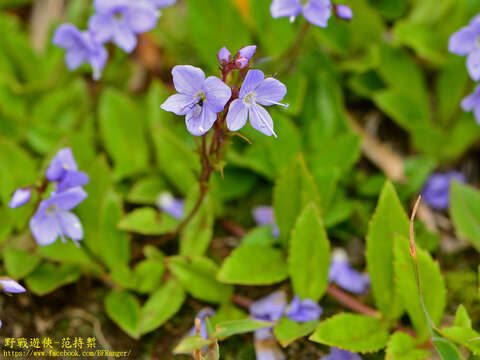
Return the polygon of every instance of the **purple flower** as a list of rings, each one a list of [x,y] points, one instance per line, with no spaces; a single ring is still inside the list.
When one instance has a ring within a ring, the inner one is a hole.
[[[195,318],[196,319],[200,319],[201,324],[200,329],[200,336],[204,338],[204,339],[208,339],[208,335],[206,325],[205,319],[208,317],[211,317],[215,315],[215,311],[213,309],[209,308],[202,308],[198,313]],[[190,331],[190,335],[192,336],[196,334],[196,326],[194,325],[192,329]]]
[[[285,360],[286,357],[280,349],[274,336],[271,330],[267,329],[261,329],[254,332],[254,342],[255,348],[256,360]]]
[[[12,197],[12,198],[9,203],[8,206],[12,209],[22,206],[29,202],[31,198],[31,188],[21,188],[16,190]]]
[[[322,357],[320,360],[362,360],[362,359],[358,354],[332,347],[330,350],[330,354]]]
[[[218,59],[220,65],[224,66],[228,64],[231,60],[231,53],[225,46],[221,48],[221,49],[217,55],[217,59]]]
[[[235,64],[238,69],[242,69],[246,67],[255,53],[257,48],[254,44],[250,46],[242,47],[237,53],[235,57]]]
[[[254,208],[252,214],[255,221],[259,226],[267,225],[272,226],[272,237],[277,238],[280,236],[280,232],[275,220],[274,215],[273,207],[269,206],[259,206]]]
[[[468,112],[473,110],[475,118],[478,124],[480,125],[480,85],[478,85],[475,89],[473,93],[463,99],[461,103],[461,106],[464,111]]]
[[[299,322],[305,322],[317,320],[319,319],[323,311],[319,304],[314,301],[310,299],[306,299],[302,300],[296,295],[295,295],[287,310],[287,316],[292,320]]]
[[[352,12],[351,8],[345,5],[336,5],[335,8],[335,12],[337,17],[341,19],[348,20],[346,21],[352,20],[353,16],[353,12]]]
[[[226,120],[229,130],[234,131],[238,131],[246,124],[248,117],[253,128],[268,136],[272,136],[277,137],[274,131],[273,121],[270,115],[262,106],[280,105],[286,108],[289,106],[281,103],[287,92],[286,86],[274,78],[265,78],[264,73],[259,70],[249,70],[241,87],[239,95],[239,99],[234,100],[230,105]]]
[[[178,115],[186,115],[186,125],[188,130],[192,135],[199,136],[203,135],[210,129],[217,118],[216,114],[224,110],[224,108],[231,96],[231,89],[217,77],[211,76],[205,79],[205,74],[201,69],[188,65],[175,66],[172,71],[174,85],[179,94],[171,95],[161,106],[162,109],[172,112]]]
[[[89,31],[81,31],[73,25],[68,23],[59,26],[56,30],[53,37],[53,44],[61,47],[66,50],[65,59],[68,69],[73,71],[79,67],[82,63],[86,62],[90,64],[93,70],[93,76],[94,80],[98,80],[105,65],[108,57],[108,53],[103,45],[95,40]]]
[[[83,229],[78,217],[69,211],[75,207],[84,200],[87,196],[86,192],[80,187],[75,187],[59,193],[54,193],[47,199],[42,201],[33,217],[30,220],[30,229],[37,243],[42,246],[52,244],[60,236],[65,243],[65,237],[70,237],[78,246],[77,241],[83,240]]]
[[[422,192],[422,196],[425,202],[433,208],[437,210],[445,210],[449,207],[450,191],[450,186],[452,181],[455,180],[465,183],[466,179],[464,175],[455,171],[451,171],[446,173],[436,173],[430,176],[423,188]]]
[[[332,5],[330,0],[309,0],[306,4],[302,4],[302,0],[273,0],[271,4],[270,10],[273,18],[285,17],[289,17],[292,23],[301,12],[306,20],[315,25],[322,27],[327,27],[329,18],[330,18],[332,11]]]
[[[449,51],[455,54],[463,56],[468,54],[467,61],[467,68],[472,79],[476,81],[480,80],[480,44],[478,40],[480,36],[480,17],[476,16],[469,24],[453,34],[449,40]]]
[[[96,12],[89,20],[89,28],[96,40],[101,43],[111,41],[128,53],[132,52],[137,45],[137,39],[135,35],[152,30],[156,25],[158,20],[156,4],[145,1],[117,0],[95,0],[94,5]]]
[[[359,272],[352,268],[349,263],[346,252],[342,249],[334,249],[332,256],[332,261],[329,270],[329,281],[334,282],[343,289],[356,294],[363,294],[368,291],[370,284],[370,279],[368,275]]]
[[[21,293],[26,292],[26,289],[17,282],[11,279],[0,279],[0,288],[3,292],[8,293]]]
[[[279,290],[268,295],[256,301],[250,306],[249,311],[250,313],[255,319],[267,321],[278,321],[282,316],[284,312],[287,303],[286,298],[286,294],[283,290]]]
[[[184,217],[184,201],[180,199],[175,199],[171,194],[167,192],[162,192],[158,197],[156,203],[157,207],[174,218],[180,220]]]
[[[60,149],[51,161],[49,166],[46,171],[46,176],[49,181],[57,182],[57,192],[61,192],[71,188],[88,184],[90,178],[84,172],[78,171],[78,167],[74,159],[72,151],[70,148]]]

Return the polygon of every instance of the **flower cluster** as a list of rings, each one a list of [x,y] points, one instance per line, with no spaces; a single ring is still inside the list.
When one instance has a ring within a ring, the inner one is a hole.
[[[93,79],[99,79],[108,59],[108,54],[104,45],[108,42],[112,42],[126,52],[131,53],[137,45],[137,35],[152,30],[156,25],[160,13],[160,9],[174,4],[177,0],[95,0],[94,4],[95,12],[88,21],[88,30],[82,31],[72,24],[66,23],[59,26],[56,30],[53,37],[53,43],[66,50],[65,60],[69,70],[74,70],[84,63],[89,63],[93,70]]]
[[[64,242],[66,237],[71,239],[76,243],[83,239],[83,229],[80,221],[77,216],[70,211],[83,201],[88,196],[82,187],[89,182],[88,175],[83,172],[79,171],[71,150],[70,148],[62,148],[51,161],[46,171],[46,179],[43,185],[39,187],[31,186],[26,188],[18,189],[14,194],[9,204],[10,208],[15,208],[26,204],[31,198],[32,190],[37,190],[41,196],[50,181],[56,187],[51,193],[49,197],[41,201],[35,213],[30,220],[29,226],[36,241],[39,245],[48,245],[56,241],[59,236]]]
[[[431,175],[424,186],[422,193],[422,197],[424,201],[434,209],[442,211],[448,209],[449,205],[450,197],[450,187],[453,180],[465,183],[466,179],[462,173],[455,171],[451,171],[446,173],[436,173]]]
[[[480,75],[480,16],[476,16],[469,24],[453,34],[449,40],[449,51],[460,56],[467,56],[466,66],[471,78],[475,81],[480,81]],[[463,99],[461,106],[464,111],[473,111],[477,122],[480,124],[480,85],[477,86],[472,94]]]
[[[303,14],[306,20],[312,24],[324,28],[328,26],[328,21],[332,14],[332,9],[338,18],[346,20],[351,20],[353,17],[353,12],[347,5],[335,5],[329,0],[309,0],[303,3],[302,0],[273,0],[271,4],[270,11],[273,18],[286,17],[290,18],[292,23],[298,15]]]
[[[233,57],[226,47],[223,47],[217,55],[222,73],[222,79],[215,76],[206,77],[204,72],[199,68],[188,65],[175,66],[172,71],[174,86],[178,93],[169,97],[160,107],[165,110],[185,117],[187,129],[192,135],[201,136],[210,130],[216,121],[220,122],[219,126],[223,127],[224,122],[230,131],[238,131],[245,125],[248,119],[253,128],[268,136],[277,136],[275,132],[272,118],[263,106],[280,105],[286,108],[288,105],[280,103],[286,95],[287,90],[284,84],[272,77],[266,77],[261,70],[249,70],[251,57],[255,54],[256,46],[247,46],[240,49]],[[244,80],[238,92],[236,84],[231,87],[226,84],[230,74],[236,70],[240,71],[239,78]],[[225,116],[218,116],[223,112]]]

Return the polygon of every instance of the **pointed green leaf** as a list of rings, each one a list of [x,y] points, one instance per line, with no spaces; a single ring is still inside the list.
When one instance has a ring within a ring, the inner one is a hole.
[[[289,319],[290,318],[282,318],[276,326],[275,325],[274,332],[275,336],[282,346],[286,347],[298,339],[306,336],[312,333],[318,325],[319,321],[311,321],[303,323],[299,323]]]
[[[221,340],[231,336],[245,333],[252,332],[259,329],[266,328],[273,326],[276,323],[247,319],[243,320],[237,320],[218,323],[216,326],[215,337]]]
[[[267,246],[249,244],[245,244],[238,247],[225,259],[217,276],[219,281],[230,284],[249,285],[267,285],[279,282],[287,278],[288,274],[287,264],[281,251],[277,249]]]
[[[460,353],[457,347],[452,343],[446,339],[438,336],[432,337],[432,341],[439,355],[442,360],[464,360]]]
[[[176,354],[191,354],[196,350],[200,350],[204,347],[214,343],[214,340],[210,339],[205,339],[199,335],[190,336],[185,338],[174,348],[173,353]]]
[[[162,235],[175,230],[178,226],[180,222],[177,220],[166,214],[161,213],[150,207],[142,207],[134,210],[119,221],[118,228],[124,231],[138,233],[144,235]]]
[[[126,291],[111,291],[105,299],[105,309],[108,315],[122,330],[135,339],[139,338],[140,334],[140,306],[136,297],[132,294]]]
[[[475,355],[480,356],[480,333],[472,329],[467,328],[458,326],[453,326],[448,328],[444,328],[439,331],[443,336],[453,342],[466,347]]]
[[[385,360],[422,360],[432,355],[429,351],[417,348],[415,339],[406,333],[397,331],[391,336],[387,346]]]
[[[25,280],[28,287],[32,292],[38,295],[44,295],[54,291],[64,285],[77,281],[81,275],[80,269],[76,266],[68,264],[64,264],[57,266],[51,263],[43,263],[34,270]]]
[[[409,221],[404,211],[393,186],[388,180],[384,186],[382,191],[374,214],[369,224],[368,232],[366,240],[366,256],[368,271],[371,279],[371,283],[374,299],[379,310],[388,318],[395,318],[399,316],[401,312],[401,306],[399,297],[395,291],[393,258],[394,238],[397,234],[409,236]]]
[[[456,326],[462,327],[467,329],[471,329],[472,327],[472,322],[468,313],[466,309],[463,305],[459,305],[456,312],[454,324]]]
[[[309,338],[312,341],[336,347],[354,352],[373,352],[381,349],[386,346],[388,339],[388,332],[385,325],[379,319],[363,315],[343,313],[332,317],[320,323],[317,329]]]
[[[290,248],[288,260],[289,272],[293,287],[294,292],[303,299],[307,298],[318,301],[325,292],[328,284],[328,275],[330,260],[329,249],[330,245],[317,208],[313,203],[306,207],[299,216],[292,232],[292,236],[290,242]]]

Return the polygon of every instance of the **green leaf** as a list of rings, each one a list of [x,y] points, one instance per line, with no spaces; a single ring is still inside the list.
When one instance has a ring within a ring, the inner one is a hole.
[[[320,323],[317,329],[309,339],[312,341],[324,344],[329,346],[333,346],[354,352],[373,352],[381,349],[386,346],[388,339],[388,333],[386,327],[379,319],[363,315],[343,313],[332,317]]]
[[[454,181],[451,186],[451,191],[450,200],[451,198],[450,212],[455,228],[457,235],[467,240],[480,252],[480,191],[470,186]]]
[[[480,355],[480,333],[472,329],[456,326],[448,328],[444,328],[439,331],[443,336],[452,341],[466,347],[475,355]]]
[[[286,347],[298,339],[306,336],[312,333],[318,325],[319,321],[312,321],[301,323],[299,323],[284,317],[285,318],[280,319],[279,323],[275,326],[274,331],[275,336],[282,346]]]
[[[210,339],[205,339],[199,335],[190,336],[185,338],[174,348],[173,353],[176,354],[191,354],[196,350],[200,350],[204,347],[214,343],[214,340]]]
[[[313,203],[306,207],[299,216],[292,232],[288,262],[289,272],[293,287],[294,292],[303,299],[309,298],[317,302],[325,292],[328,284],[328,276],[330,261],[330,245],[317,208]]]
[[[23,250],[12,248],[14,247],[7,247],[4,251],[3,256],[5,268],[8,275],[14,279],[19,279],[23,278],[31,273],[38,266],[41,261],[39,257],[32,254]]]
[[[142,335],[152,331],[164,324],[166,322],[179,311],[185,299],[185,293],[181,286],[174,280],[168,280],[161,288],[151,295],[142,308],[141,314],[140,332]]]
[[[157,199],[159,194],[160,194],[168,188],[164,181],[162,177],[156,175],[152,175],[142,179],[134,184],[127,196],[127,200],[132,203],[148,205],[155,205]]]
[[[468,313],[466,309],[463,305],[459,305],[457,309],[455,317],[454,326],[462,327],[466,329],[471,329],[472,327],[472,322]]]
[[[222,322],[217,324],[215,332],[215,338],[222,340],[231,336],[245,333],[252,332],[256,330],[273,326],[276,323],[247,319],[243,320],[238,320]]]
[[[137,233],[144,235],[162,235],[173,231],[179,226],[179,221],[168,215],[159,212],[153,208],[149,207],[142,207],[134,210],[123,218],[118,224],[118,228],[122,230]]]
[[[81,247],[85,245],[80,243],[80,247],[77,247],[72,241],[64,242],[58,240],[51,245],[38,247],[37,252],[41,257],[51,260],[80,266],[90,271],[101,273],[103,269],[98,264],[93,261]]]
[[[432,355],[429,351],[417,348],[415,339],[409,335],[403,332],[397,331],[391,336],[387,346],[385,360],[422,360]]]
[[[460,353],[457,347],[449,341],[439,336],[432,337],[432,341],[439,355],[442,360],[464,360]]]
[[[194,297],[200,300],[215,303],[221,303],[227,301],[233,293],[233,287],[229,285],[223,284],[217,281],[216,277],[218,270],[218,266],[210,259],[203,257],[197,257],[189,258],[182,256],[175,256],[167,258],[166,262],[169,270],[188,292]]]
[[[256,227],[250,230],[242,239],[242,245],[249,244],[266,246],[274,244],[276,241],[272,234],[272,226],[259,226],[261,227]]]
[[[44,295],[54,291],[64,285],[77,281],[81,275],[81,271],[77,266],[66,264],[57,266],[50,263],[43,263],[34,270],[25,280],[28,287],[32,292],[38,295]]]
[[[401,312],[401,302],[399,297],[395,290],[393,258],[394,237],[398,234],[409,236],[409,221],[404,211],[393,186],[388,180],[384,186],[382,191],[374,214],[370,221],[366,241],[366,256],[368,271],[371,278],[371,283],[374,299],[379,310],[388,318],[395,318],[399,316]]]
[[[138,116],[138,110],[135,105],[127,96],[116,90],[109,89],[104,92],[99,104],[100,110],[99,121],[101,133],[105,148],[113,159],[116,179],[121,179],[142,172],[148,168],[148,151],[144,131],[145,127],[142,121]]]
[[[273,199],[275,216],[280,230],[281,241],[285,244],[287,244],[298,216],[306,205],[313,201],[320,209],[321,204],[318,190],[312,176],[306,166],[303,156],[299,155],[288,166],[275,183]]]
[[[440,323],[443,315],[446,304],[446,290],[444,281],[438,263],[434,262],[429,253],[424,250],[417,247],[417,254],[422,295],[418,292],[415,264],[410,252],[409,240],[403,236],[399,236],[395,238],[394,250],[395,258],[394,266],[395,268],[395,278],[399,294],[413,324],[417,332],[417,337],[420,341],[429,338],[429,325],[420,300],[421,295],[424,301],[427,313],[434,324]]]
[[[165,271],[165,266],[163,262],[164,261],[150,260],[147,259],[140,262],[136,265],[134,270],[135,284],[135,288],[138,292],[143,293],[149,293],[157,289],[161,283],[162,277]]]
[[[136,297],[132,294],[126,291],[113,291],[109,293],[105,299],[105,309],[109,317],[124,331],[133,338],[138,339],[140,336],[140,306]]]
[[[245,319],[247,315],[244,311],[235,306],[231,302],[227,302],[220,305],[220,306],[211,319],[211,322],[214,326],[218,323],[229,321]]]
[[[283,255],[281,251],[268,246],[245,244],[236,248],[224,261],[217,276],[219,281],[230,284],[249,285],[267,285],[276,283],[282,281],[288,277],[288,269]]]

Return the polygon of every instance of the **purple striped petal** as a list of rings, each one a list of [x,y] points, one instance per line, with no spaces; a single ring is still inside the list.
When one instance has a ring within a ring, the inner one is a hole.
[[[189,105],[191,105],[193,100],[192,96],[188,95],[180,94],[174,94],[167,99],[161,106],[163,110],[175,113],[177,115],[184,115],[190,110]]]
[[[276,133],[274,132],[274,128],[273,121],[270,115],[263,107],[256,104],[252,104],[249,109],[249,116],[250,122],[253,128],[262,133],[268,136],[272,136],[277,137]]]
[[[214,76],[210,76],[204,81],[203,86],[206,98],[206,104],[213,112],[218,113],[224,110],[224,108],[231,96],[231,91],[230,87],[226,85],[223,81],[218,78]]]
[[[246,124],[248,117],[248,108],[241,99],[236,99],[230,104],[229,109],[226,120],[228,129],[231,131],[237,131],[241,129]]]
[[[186,116],[186,123],[187,129],[192,135],[196,136],[200,136],[204,134],[212,127],[214,122],[216,121],[217,117],[216,113],[212,111],[207,107],[204,106],[201,111],[201,112],[198,116],[194,116],[196,111],[189,112]]]
[[[264,79],[264,74],[262,71],[258,70],[249,70],[241,87],[240,94],[239,92],[239,97],[243,99],[243,98],[258,87]]]
[[[256,92],[256,102],[257,102],[265,106],[268,106],[276,104],[283,100],[287,92],[286,86],[278,80],[274,78],[267,78],[257,87]]]
[[[194,96],[201,90],[203,83],[205,79],[205,75],[203,71],[199,68],[188,65],[182,65],[178,66],[175,66],[172,71],[174,86],[177,91],[182,94]]]

